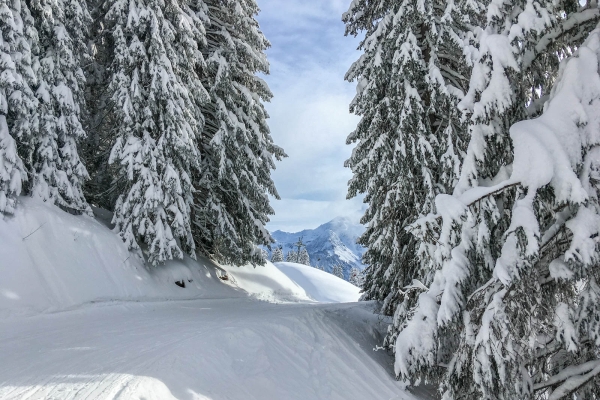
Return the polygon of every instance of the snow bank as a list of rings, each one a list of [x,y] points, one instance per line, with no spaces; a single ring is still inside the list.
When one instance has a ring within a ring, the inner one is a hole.
[[[242,289],[254,297],[261,300],[273,302],[285,302],[312,301],[302,284],[295,282],[271,262],[267,262],[266,266],[258,266],[254,267],[249,265],[240,267],[223,265],[222,268],[226,270],[233,285]]]
[[[339,278],[331,274],[312,267],[300,264],[285,262],[280,262],[275,264],[278,269],[304,289],[310,298],[318,302],[335,303],[358,302],[360,289],[346,281]]]
[[[0,316],[58,311],[76,307],[88,303],[119,300],[136,301],[235,297],[246,296],[241,291],[223,284],[218,278],[220,269],[207,259],[172,261],[161,267],[147,269],[136,255],[129,252],[119,237],[99,221],[86,216],[74,216],[36,199],[22,198],[14,216],[0,217]],[[185,289],[176,285],[174,281],[184,281]]]
[[[270,263],[263,267],[242,267],[220,266],[200,256],[197,261],[187,257],[183,260],[171,261],[160,267],[146,267],[139,257],[129,251],[119,237],[109,228],[110,214],[96,209],[96,219],[86,216],[73,216],[53,206],[33,198],[21,198],[14,216],[0,217],[0,316],[53,312],[76,308],[84,304],[113,301],[149,301],[244,297],[248,294],[258,299],[274,302],[349,302],[358,300],[358,288],[329,274],[310,267],[287,263],[276,266]],[[177,286],[174,282],[184,282],[185,288]],[[228,275],[229,280],[220,280],[224,275]]]
[[[96,219],[85,216],[74,216],[36,199],[22,198],[15,215],[0,218],[0,317],[15,314],[33,314],[71,309],[85,304],[112,301],[148,301],[243,297],[247,295],[270,302],[346,302],[358,300],[358,289],[346,282],[325,272],[297,264],[283,263],[278,267],[269,262],[265,266],[251,267],[219,266],[206,258],[175,260],[158,267],[146,267],[139,257],[129,251],[121,240],[109,227],[110,213],[96,209]],[[178,287],[174,282],[184,282],[185,288]],[[227,280],[218,279],[227,275]]]

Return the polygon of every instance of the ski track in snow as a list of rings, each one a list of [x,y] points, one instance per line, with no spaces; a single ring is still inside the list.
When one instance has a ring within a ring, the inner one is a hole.
[[[374,314],[370,303],[319,304],[314,301],[356,301],[359,289],[335,277],[309,267],[284,263],[282,268],[295,277],[295,281],[271,263],[257,268],[220,266],[204,258],[170,261],[160,268],[147,268],[103,222],[110,220],[103,210],[96,210],[98,219],[73,216],[35,199],[21,198],[21,204],[13,217],[0,219],[0,395],[0,399],[106,399],[161,400],[184,399],[209,400],[297,399],[302,400],[405,400],[414,398],[393,378],[392,357],[386,352],[372,350],[381,343],[387,325]],[[178,281],[186,282],[185,289],[174,284]]]
[[[383,352],[374,352],[373,348],[380,340],[380,334],[370,328],[376,318],[365,304],[357,303],[325,305],[303,304],[275,304],[240,298],[156,303],[125,303],[83,308],[78,310],[37,316],[8,318],[0,322],[0,399],[328,399],[413,399],[382,365],[391,365],[391,358]]]

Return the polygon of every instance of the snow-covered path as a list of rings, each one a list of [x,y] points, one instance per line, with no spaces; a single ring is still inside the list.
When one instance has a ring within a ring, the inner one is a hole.
[[[220,266],[205,258],[174,260],[158,268],[147,268],[107,226],[110,216],[104,211],[96,209],[97,219],[71,215],[36,199],[21,198],[22,205],[13,216],[0,221],[0,399],[120,399],[170,400],[175,399],[288,400],[338,399],[343,400],[403,400],[412,398],[393,377],[391,356],[382,351],[374,352],[373,348],[383,341],[381,331],[387,328],[371,310],[369,303],[318,304],[314,301],[347,302],[358,300],[358,289],[326,273],[305,266],[282,263],[283,271],[271,263],[257,268]],[[174,283],[185,281],[185,289]]]
[[[378,333],[372,330],[373,316],[366,304],[274,304],[239,298],[229,299],[147,303],[116,303],[92,306],[73,311],[29,317],[9,318],[0,322],[0,399],[103,399],[108,398],[131,399],[344,399],[412,399],[382,366],[391,362],[386,354],[371,350],[379,342]]]

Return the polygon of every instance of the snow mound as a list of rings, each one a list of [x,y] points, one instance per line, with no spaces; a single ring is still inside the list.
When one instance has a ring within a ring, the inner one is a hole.
[[[211,261],[200,257],[197,261],[187,257],[180,261],[172,261],[163,266],[152,268],[145,267],[141,259],[129,251],[119,237],[102,223],[88,216],[73,216],[56,207],[33,198],[21,198],[19,206],[13,216],[0,217],[0,316],[59,311],[75,308],[84,304],[109,301],[144,301],[244,297],[245,293],[222,283],[218,276],[225,273]],[[185,284],[185,289],[176,285],[176,281]]]
[[[122,301],[146,301],[185,300],[207,298],[230,298],[250,296],[270,302],[356,301],[357,297],[349,297],[347,288],[335,293],[339,288],[329,283],[334,276],[315,270],[317,275],[296,280],[270,262],[266,266],[251,267],[219,266],[206,258],[174,260],[157,267],[147,267],[137,255],[130,252],[121,240],[109,227],[110,213],[96,209],[96,219],[86,216],[74,216],[37,199],[22,198],[14,216],[0,216],[0,316],[25,315],[68,310],[92,303]],[[320,284],[311,282],[321,276],[325,280]],[[341,283],[340,288],[352,285]]]
[[[312,267],[300,264],[285,262],[280,262],[275,264],[278,269],[302,288],[314,301],[329,303],[336,303],[357,302],[360,296],[360,289],[346,281],[339,278],[331,274]]]
[[[239,267],[225,265],[221,267],[226,270],[231,284],[244,290],[257,299],[276,303],[285,302],[310,302],[312,301],[303,287],[299,283],[295,282],[271,262],[267,262],[266,266],[250,266],[250,265]]]

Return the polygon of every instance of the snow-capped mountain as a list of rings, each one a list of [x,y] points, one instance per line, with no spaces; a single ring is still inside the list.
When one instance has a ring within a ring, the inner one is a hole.
[[[325,271],[331,272],[335,264],[342,264],[345,279],[348,279],[351,268],[355,267],[362,270],[366,267],[361,261],[365,249],[355,242],[364,231],[364,227],[344,217],[338,217],[329,222],[322,225],[315,229],[309,229],[294,233],[279,231],[272,232],[272,236],[277,242],[270,247],[274,249],[278,246],[282,246],[284,255],[292,249],[294,244],[301,238],[309,254],[312,266],[323,267]]]

